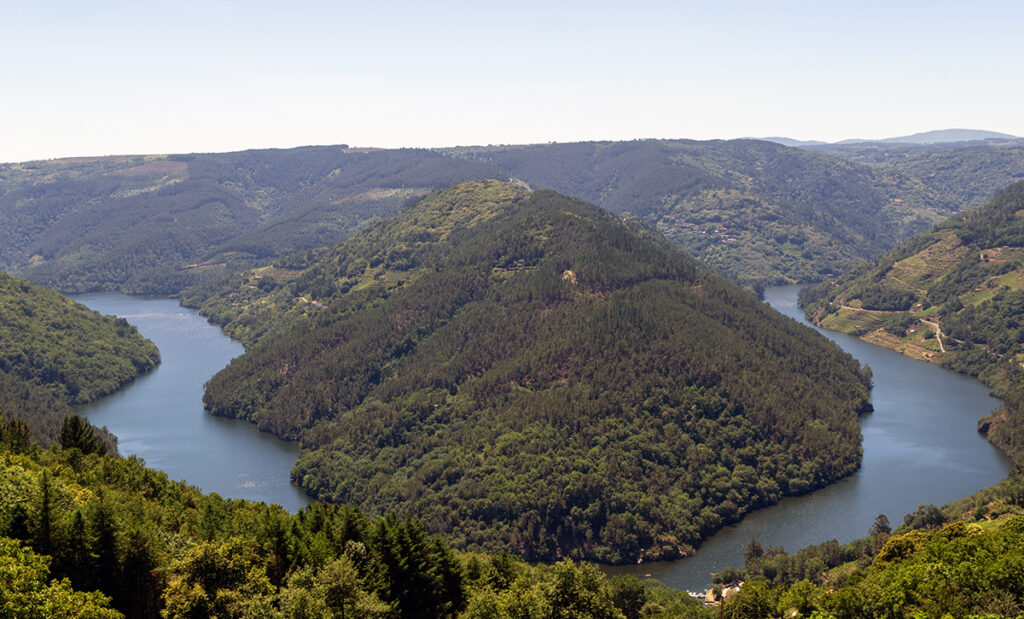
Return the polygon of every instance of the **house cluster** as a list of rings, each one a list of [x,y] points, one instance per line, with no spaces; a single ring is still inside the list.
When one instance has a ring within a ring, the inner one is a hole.
[[[727,600],[735,596],[740,590],[744,583],[741,581],[725,585],[717,585],[706,590],[702,593],[689,592],[691,596],[702,601],[705,606],[718,606]]]

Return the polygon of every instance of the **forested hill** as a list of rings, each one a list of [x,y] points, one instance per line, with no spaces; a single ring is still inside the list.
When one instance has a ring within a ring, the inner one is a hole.
[[[831,329],[843,331],[967,373],[980,374],[998,382],[994,373],[1003,374],[1024,359],[1021,349],[1024,336],[1017,323],[1024,318],[1024,307],[1018,307],[1024,295],[1024,182],[1009,186],[982,207],[954,217],[928,231],[915,236],[875,262],[832,283],[805,289],[801,301],[814,322]]]
[[[140,336],[135,328],[122,319],[101,315],[57,293],[0,272],[0,417],[18,419],[27,423],[35,439],[47,445],[57,438],[64,418],[71,414],[70,404],[85,403],[111,393],[159,363],[159,353],[155,345]]]
[[[801,300],[810,318],[824,327],[858,335],[867,340],[980,378],[1006,400],[1006,406],[982,427],[991,429],[990,438],[1019,462],[1024,461],[1024,343],[1024,182],[1011,185],[982,207],[957,216],[927,232],[919,234],[868,267],[848,275],[837,282],[805,290]]]
[[[302,439],[302,453],[292,475],[309,493],[334,502],[355,502],[369,512],[416,514],[431,530],[447,532],[458,547],[509,548],[528,558],[587,557],[616,562],[680,556],[712,531],[754,509],[823,485],[855,470],[860,462],[858,414],[866,405],[869,379],[856,362],[825,339],[713,275],[659,237],[643,233],[601,209],[549,191],[529,192],[508,184],[490,181],[459,185],[432,193],[394,218],[369,227],[278,287],[246,283],[222,295],[221,318],[240,330],[255,323],[281,322],[209,382],[204,401],[214,414],[247,419],[280,436]]]
[[[408,201],[438,187],[465,180],[494,177],[501,174],[485,165],[459,161],[425,150],[362,151],[335,146],[213,154],[75,159],[0,165],[0,268],[65,292],[117,290],[134,293],[176,293],[206,273],[234,263],[250,265],[253,260],[335,243],[370,221],[396,213]]]
[[[813,281],[851,269],[889,249],[900,240],[942,219],[950,211],[934,209],[935,197],[918,179],[808,151],[759,140],[703,141],[681,140],[643,140],[628,142],[598,142],[447,149],[451,155],[496,166],[536,188],[548,188],[592,202],[617,213],[629,213],[651,219],[667,237],[720,273],[742,282],[787,283]]]

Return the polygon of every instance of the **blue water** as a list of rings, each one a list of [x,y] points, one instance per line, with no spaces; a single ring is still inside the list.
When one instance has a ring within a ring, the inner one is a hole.
[[[175,300],[135,297],[118,294],[94,294],[74,297],[76,301],[102,313],[123,317],[158,346],[163,360],[156,369],[119,392],[77,410],[95,425],[106,426],[119,438],[119,451],[124,455],[139,455],[151,467],[165,472],[173,479],[184,480],[208,492],[215,492],[223,496],[278,504],[293,512],[310,503],[311,499],[290,482],[289,472],[298,455],[298,445],[258,431],[254,425],[242,421],[217,418],[205,412],[202,403],[204,383],[243,351],[243,347],[223,334],[194,311],[181,307]]]

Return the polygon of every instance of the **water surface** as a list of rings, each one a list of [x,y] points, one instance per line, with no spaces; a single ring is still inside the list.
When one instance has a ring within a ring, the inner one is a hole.
[[[99,312],[124,318],[158,346],[163,361],[156,369],[115,394],[77,409],[96,426],[107,426],[119,439],[119,450],[124,455],[139,455],[150,467],[166,472],[172,479],[183,480],[208,492],[216,492],[223,496],[276,503],[293,512],[310,503],[311,499],[290,482],[289,474],[298,454],[298,446],[257,430],[255,426],[246,422],[215,417],[204,411],[202,401],[204,383],[243,351],[242,345],[232,340],[194,311],[181,307],[176,300],[109,294],[94,294],[72,297],[77,301]]]

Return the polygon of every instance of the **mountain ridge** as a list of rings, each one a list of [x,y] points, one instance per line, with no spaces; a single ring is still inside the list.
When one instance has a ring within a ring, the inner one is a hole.
[[[550,188],[588,200],[620,214],[629,212],[646,220],[716,270],[746,285],[818,280],[874,257],[908,234],[941,219],[948,211],[933,208],[936,196],[919,181],[824,154],[785,148],[753,140],[713,141],[649,140],[423,150],[386,150],[321,147],[229,153],[77,159],[0,166],[0,268],[67,292],[118,290],[126,292],[174,294],[206,278],[338,242],[377,219],[397,213],[404,205],[434,189],[467,180],[520,178],[532,187]]]
[[[872,139],[863,139],[853,138],[830,142],[818,140],[802,140],[785,137],[770,137],[752,138],[776,143],[792,147],[831,146],[859,145],[869,143],[886,143],[930,145],[977,141],[995,140],[999,141],[1024,139],[1018,136],[994,131],[954,128],[950,129],[933,130],[895,137]]]

